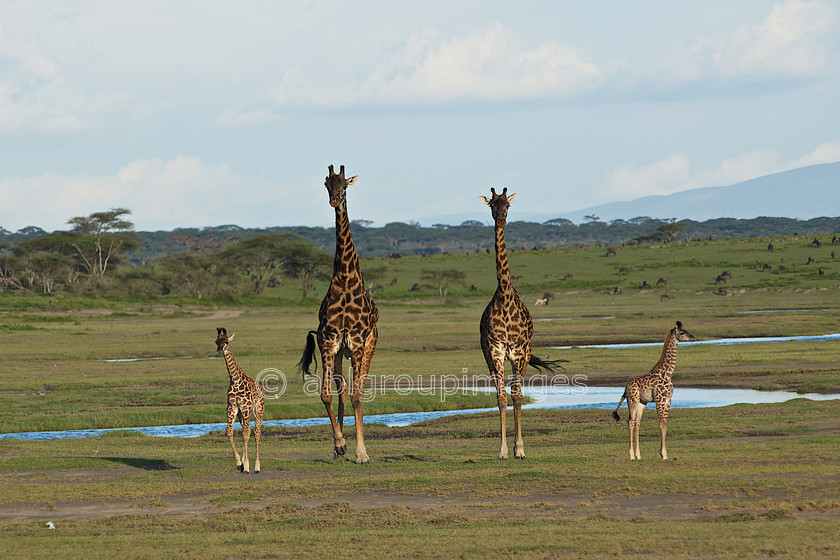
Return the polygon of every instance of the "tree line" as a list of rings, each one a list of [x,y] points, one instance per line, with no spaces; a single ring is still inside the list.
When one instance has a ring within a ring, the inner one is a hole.
[[[13,243],[0,241],[0,291],[52,293],[62,291],[91,295],[102,293],[133,296],[184,294],[200,299],[233,297],[246,293],[260,295],[286,278],[299,280],[303,297],[307,297],[316,277],[329,275],[332,257],[293,233],[221,236],[216,232],[206,232],[201,235],[170,235],[165,249],[155,258],[126,266],[131,255],[141,250],[145,239],[127,218],[132,212],[124,207],[69,219],[70,231],[38,232],[29,227],[24,238]]]
[[[171,231],[137,232],[129,218],[131,211],[123,207],[68,219],[69,230],[49,233],[33,225],[13,233],[0,228],[0,291],[52,293],[62,291],[86,294],[107,293],[142,296],[182,294],[201,299],[233,297],[248,293],[258,295],[286,280],[299,282],[302,297],[307,297],[316,278],[330,276],[335,239],[334,228],[304,226],[246,229],[233,225],[204,228],[181,228]],[[611,246],[721,238],[743,238],[817,234],[840,231],[840,218],[818,218],[805,221],[787,218],[717,219],[703,222],[667,220],[644,217],[604,222],[591,215],[582,225],[560,218],[541,223],[510,222],[505,231],[510,250],[602,245]],[[493,252],[493,226],[472,220],[456,226],[440,224],[425,228],[416,223],[390,223],[378,228],[366,219],[351,223],[356,249],[362,257],[397,257],[410,254],[421,255]],[[449,283],[462,283],[462,278],[425,278],[437,289],[443,300]],[[366,280],[374,281],[382,265],[370,264],[365,271]]]

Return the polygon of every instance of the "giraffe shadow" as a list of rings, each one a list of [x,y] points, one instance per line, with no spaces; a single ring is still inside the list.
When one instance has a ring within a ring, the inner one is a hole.
[[[179,468],[171,464],[164,460],[156,459],[151,459],[131,457],[101,457],[102,460],[116,463],[120,463],[132,467],[147,471],[160,471],[175,470]]]

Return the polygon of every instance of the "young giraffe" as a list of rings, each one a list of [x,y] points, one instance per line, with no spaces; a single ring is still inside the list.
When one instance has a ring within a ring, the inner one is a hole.
[[[346,454],[346,443],[343,433],[344,409],[348,388],[342,369],[342,357],[350,357],[353,375],[352,384],[349,391],[355,417],[356,445],[356,463],[363,464],[370,460],[365,447],[363,429],[363,398],[366,380],[378,338],[377,322],[378,310],[364,284],[357,255],[354,248],[346,204],[346,188],[357,181],[358,175],[346,179],[343,164],[338,175],[330,164],[325,184],[329,194],[331,206],[335,208],[336,249],[332,279],[319,311],[319,328],[308,333],[306,346],[298,367],[305,374],[310,374],[309,368],[314,358],[316,333],[322,360],[323,374],[321,397],[330,420],[334,436],[334,459]],[[333,412],[331,384],[334,380],[339,398],[337,415]]]
[[[529,364],[539,369],[544,368],[551,371],[565,360],[544,361],[531,354],[531,339],[533,328],[531,315],[512,284],[507,258],[504,231],[508,209],[517,194],[508,195],[506,186],[500,196],[491,188],[492,198],[478,197],[490,208],[495,224],[495,246],[498,287],[482,316],[480,324],[480,339],[481,347],[498,395],[497,399],[500,412],[500,432],[501,442],[499,460],[508,459],[508,449],[506,441],[506,418],[507,398],[504,380],[504,363],[507,358],[513,365],[511,392],[514,407],[515,440],[514,457],[520,459],[525,459],[524,446],[521,430],[521,408],[523,401],[521,385],[526,369]]]
[[[225,328],[217,328],[217,352],[223,353],[230,377],[230,384],[228,392],[228,404],[227,408],[228,418],[226,433],[233,450],[237,466],[242,473],[249,474],[248,443],[250,435],[250,416],[253,411],[255,422],[254,432],[256,445],[256,454],[254,468],[255,474],[260,472],[259,449],[265,402],[261,386],[245,374],[241,367],[239,367],[229,347],[229,343],[234,339],[235,333],[228,336]],[[238,454],[233,438],[233,425],[238,416],[241,425],[244,444],[242,456]]]
[[[661,436],[661,445],[660,454],[663,460],[667,460],[665,441],[667,426],[667,418],[673,392],[672,375],[676,365],[676,353],[678,342],[692,341],[696,338],[683,328],[681,322],[677,321],[675,327],[670,330],[665,340],[661,357],[657,363],[648,374],[633,378],[627,385],[619,403],[613,414],[616,421],[621,420],[618,411],[626,397],[629,413],[629,419],[628,423],[630,443],[629,453],[631,460],[640,459],[639,440],[639,434],[640,424],[645,405],[651,401],[655,402]]]

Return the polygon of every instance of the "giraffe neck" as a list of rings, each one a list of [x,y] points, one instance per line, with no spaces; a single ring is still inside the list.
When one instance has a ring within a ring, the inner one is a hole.
[[[504,227],[496,224],[495,229],[495,241],[496,263],[498,287],[502,292],[509,292],[512,287],[506,249],[504,234]]]
[[[674,370],[676,365],[676,354],[678,341],[672,329],[667,336],[663,348],[662,355],[653,370],[663,373],[667,376],[670,377]]]
[[[358,257],[355,250],[352,238],[351,229],[345,202],[335,208],[335,216],[336,246],[333,277],[350,275],[354,273],[358,275],[360,270]]]
[[[236,383],[242,380],[243,376],[243,372],[236,362],[233,353],[228,349],[230,348],[225,348],[224,355],[227,367],[230,377],[232,383]]]

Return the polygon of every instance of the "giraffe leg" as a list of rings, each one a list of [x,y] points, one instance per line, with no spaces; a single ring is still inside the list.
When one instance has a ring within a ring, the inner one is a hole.
[[[343,432],[343,426],[345,410],[345,403],[348,390],[347,384],[343,372],[343,348],[336,354],[333,377],[336,387],[336,391],[339,397],[337,415],[337,419],[339,426],[339,430]]]
[[[519,359],[514,365],[514,378],[511,387],[511,396],[513,401],[514,411],[515,436],[514,453],[514,457],[518,459],[525,459],[524,444],[522,434],[521,409],[524,399],[521,387],[521,382],[524,378],[525,371],[530,357],[526,359]]]
[[[364,439],[363,412],[363,402],[366,380],[378,338],[378,330],[374,324],[372,331],[364,342],[363,351],[353,352],[352,360],[354,364],[353,381],[353,385],[350,395],[354,410],[356,435],[356,464],[367,464],[370,460],[366,450]]]
[[[640,437],[640,429],[641,421],[645,407],[645,405],[641,403],[637,403],[637,413],[635,425],[635,451],[636,459],[641,460],[639,439]]]
[[[641,420],[645,405],[639,402],[634,404],[633,412],[631,412],[631,459],[641,460],[640,452],[639,436]],[[634,445],[635,447],[635,453],[634,450]]]
[[[665,442],[665,437],[666,439],[668,413],[670,405],[670,398],[669,398],[661,403],[657,401],[657,413],[661,438],[661,442],[660,455],[663,460],[667,460],[667,454]]]
[[[337,421],[332,404],[332,382],[335,359],[335,355],[340,349],[340,343],[336,338],[336,341],[320,341],[321,347],[323,370],[323,376],[321,388],[321,399],[324,405],[333,430],[334,440],[334,458],[338,458],[342,456],[346,453],[346,442],[342,432],[343,426]]]
[[[629,443],[629,452],[630,460],[635,460],[634,447],[634,437],[635,415],[635,407],[632,403],[628,401],[628,410],[629,416],[628,421]]]
[[[250,410],[244,411],[240,409],[240,421],[242,428],[244,444],[242,456],[242,472],[245,474],[250,474],[250,465],[248,455],[248,444],[250,436]]]
[[[259,453],[261,433],[261,426],[264,415],[264,400],[261,398],[257,406],[255,413],[255,426],[254,433],[255,437],[256,451],[254,471],[255,474],[261,471]]]
[[[242,469],[242,462],[239,454],[237,451],[233,436],[233,425],[237,415],[238,411],[237,407],[229,403],[228,406],[228,421],[226,429],[226,434],[234,453],[237,468],[241,471]]]
[[[507,397],[504,381],[504,355],[491,357],[491,364],[490,368],[494,384],[497,391],[497,402],[500,413],[500,445],[499,460],[506,460],[508,457],[508,447],[506,441],[506,419]]]

